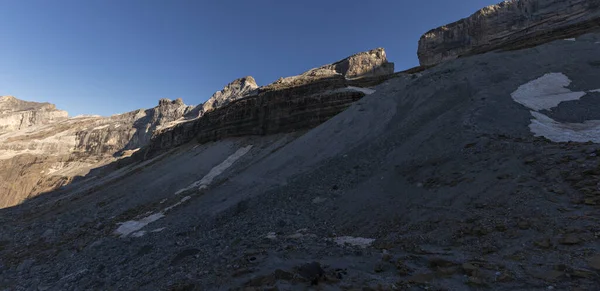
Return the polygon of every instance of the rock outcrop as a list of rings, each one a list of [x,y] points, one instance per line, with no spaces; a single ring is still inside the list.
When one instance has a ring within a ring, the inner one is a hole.
[[[280,79],[271,84],[257,88],[252,76],[236,80],[214,95],[203,106],[201,117],[195,120],[178,124],[158,133],[145,149],[135,154],[137,158],[144,159],[163,151],[177,146],[195,139],[201,143],[233,136],[254,135],[265,135],[307,129],[317,126],[345,109],[353,102],[365,96],[366,91],[360,88],[374,86],[392,77],[394,64],[387,61],[385,52],[381,47],[370,51],[356,54],[338,62],[310,70],[300,75]]]
[[[325,70],[329,70],[342,75],[349,79],[353,78],[370,77],[382,75],[388,75],[394,73],[394,63],[388,62],[385,50],[382,48],[377,48],[369,51],[358,53],[332,64],[326,65],[316,69],[308,71],[306,74],[312,75],[317,74],[321,74]]]
[[[477,54],[499,49],[508,50],[529,47],[555,40],[574,37],[600,28],[600,0],[572,0],[568,1],[556,0],[510,0],[484,8],[467,18],[432,30],[424,34],[419,41],[418,52],[419,61],[422,66],[429,66],[460,57]]]
[[[244,97],[257,94],[258,86],[254,78],[250,76],[247,76],[242,78],[237,79],[230,83],[222,90],[217,92],[210,97],[204,104],[198,106],[202,106],[202,112],[208,112],[220,107],[223,107],[231,102]]]
[[[145,110],[138,110],[108,117],[94,116],[83,116],[72,118],[66,118],[67,112],[56,110],[53,104],[28,102],[11,97],[8,102],[3,102],[0,120],[5,120],[17,113],[26,116],[42,117],[23,125],[10,127],[11,131],[0,132],[0,207],[7,207],[18,203],[27,198],[56,188],[70,182],[75,176],[86,174],[89,170],[113,161],[121,156],[128,154],[147,144],[156,130],[170,126],[194,107],[183,104],[182,100],[160,99],[159,106]]]
[[[31,126],[47,124],[58,121],[67,119],[68,115],[67,111],[57,110],[54,104],[31,102],[20,100],[12,96],[0,96],[0,134],[11,131],[20,130]]]

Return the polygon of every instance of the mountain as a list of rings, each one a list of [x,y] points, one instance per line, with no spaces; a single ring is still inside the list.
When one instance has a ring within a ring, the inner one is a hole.
[[[67,112],[56,109],[55,105],[47,103],[28,102],[26,101],[20,100],[12,96],[0,96],[0,134],[12,131],[24,129],[33,126],[46,124],[66,119],[68,114]]]
[[[1,97],[0,102],[0,144],[0,207],[12,206],[25,199],[70,183],[74,177],[85,175],[92,169],[107,164],[130,154],[148,142],[156,130],[162,128],[168,123],[180,118],[194,107],[184,105],[180,99],[173,101],[166,99],[160,99],[159,106],[146,110],[138,110],[109,117],[91,116],[67,117],[67,112],[56,109],[53,104],[28,102],[11,97]]]
[[[146,110],[139,110],[109,117],[85,116],[68,119],[65,111],[56,110],[53,104],[27,102],[11,97],[2,97],[0,104],[0,126],[7,132],[0,131],[0,207],[12,206],[26,199],[71,183],[75,177],[87,175],[92,169],[104,166],[128,156],[146,146],[139,156],[147,157],[149,151],[158,150],[179,145],[192,139],[209,140],[230,136],[249,134],[266,134],[313,127],[343,110],[352,103],[365,95],[365,90],[354,86],[367,86],[380,83],[393,73],[393,63],[388,63],[384,49],[378,49],[355,55],[341,61],[354,78],[361,74],[365,76],[350,81],[335,71],[335,64],[326,69],[328,74],[316,76],[306,74],[286,78],[285,82],[278,82],[259,88],[254,79],[250,76],[235,80],[202,104],[195,107],[185,105],[182,100],[160,99],[157,107]]]
[[[231,96],[231,102],[215,102],[207,113],[197,107],[154,131],[151,139],[135,153],[99,168],[65,186],[0,211],[0,287],[10,290],[132,290],[596,290],[600,283],[600,250],[598,242],[600,207],[600,98],[600,31],[571,30],[562,38],[519,49],[499,49],[439,61],[405,72],[390,74],[387,62],[375,66],[385,72],[356,78],[334,63],[262,87],[253,85],[249,79],[235,81],[216,96]],[[558,9],[545,15],[549,20],[570,10]],[[541,0],[503,3],[539,3],[551,3]],[[593,5],[579,14],[595,13]]]

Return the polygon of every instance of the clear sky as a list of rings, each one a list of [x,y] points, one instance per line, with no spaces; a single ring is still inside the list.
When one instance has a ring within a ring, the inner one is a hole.
[[[501,0],[349,0],[339,1],[317,0],[255,0],[251,1],[205,0],[0,0],[0,95],[12,95],[25,100],[51,102],[73,115],[86,114],[108,115],[157,106],[159,98],[183,98],[186,104],[199,104],[234,79],[248,75],[254,76],[260,86],[282,77],[299,74],[311,68],[336,61],[354,53],[384,46],[389,60],[396,63],[397,71],[418,65],[416,54],[418,38],[426,31],[470,15],[477,10]]]

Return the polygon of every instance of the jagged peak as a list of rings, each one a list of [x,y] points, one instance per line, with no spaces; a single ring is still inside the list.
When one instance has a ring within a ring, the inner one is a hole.
[[[220,91],[215,92],[204,104],[200,105],[203,109],[203,113],[225,105],[237,99],[256,94],[257,90],[259,87],[256,83],[255,79],[251,76],[247,76],[240,78],[236,79],[228,84]]]
[[[161,106],[175,105],[184,106],[185,104],[182,99],[183,98],[178,98],[174,100],[172,100],[168,98],[161,98],[160,100],[159,98],[159,102],[158,106],[160,107]]]

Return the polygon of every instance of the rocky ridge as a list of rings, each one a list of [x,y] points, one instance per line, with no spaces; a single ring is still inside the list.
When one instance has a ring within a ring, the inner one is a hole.
[[[258,87],[251,76],[238,79],[227,85],[223,90],[216,93],[204,104],[193,110],[198,113],[201,106],[201,118],[173,126],[158,133],[148,146],[136,154],[138,159],[144,159],[195,139],[201,143],[218,140],[228,137],[251,135],[265,135],[289,132],[313,128],[339,113],[356,101],[374,91],[367,88],[380,84],[393,76],[394,64],[388,61],[384,48],[378,48],[369,51],[355,54],[340,61],[313,69],[299,75],[280,79],[269,85]]]
[[[501,49],[505,50],[516,49],[534,46],[554,40],[575,37],[596,30],[600,27],[600,0],[576,0],[568,1],[546,0],[509,0],[483,8],[469,17],[447,25],[432,30],[424,34],[419,41],[417,56],[418,55],[421,66],[429,66],[460,57],[484,53],[489,51]]]

